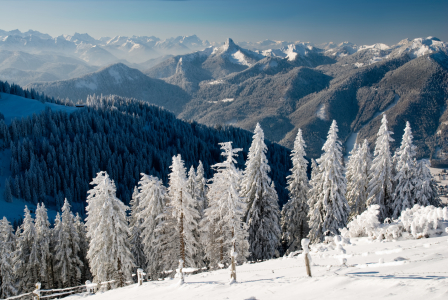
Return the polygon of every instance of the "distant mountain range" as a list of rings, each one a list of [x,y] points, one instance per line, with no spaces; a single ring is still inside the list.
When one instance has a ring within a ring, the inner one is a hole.
[[[125,60],[131,63],[141,63],[154,58],[169,54],[183,54],[198,50],[202,50],[212,45],[207,41],[203,41],[195,35],[191,36],[180,36],[163,40],[153,36],[136,36],[128,37],[124,36],[108,37],[104,37],[97,40],[86,33],[82,34],[76,33],[73,35],[63,35],[55,37],[35,31],[30,30],[23,33],[18,30],[8,31],[0,30],[0,50],[35,52],[49,51],[74,56],[83,60],[93,65],[103,65],[112,63],[121,60]]]
[[[272,41],[236,44],[230,38],[221,46],[208,46],[196,38],[171,39],[170,44],[201,45],[205,49],[179,55],[169,55],[139,64],[124,62],[72,79],[46,83],[34,83],[27,86],[52,96],[76,100],[85,99],[88,94],[113,94],[145,100],[172,110],[181,118],[200,122],[209,125],[230,124],[252,131],[257,122],[261,123],[267,138],[291,148],[298,128],[302,128],[310,157],[319,157],[331,120],[337,119],[340,136],[349,152],[355,141],[368,138],[373,147],[381,113],[386,112],[395,140],[393,147],[399,146],[406,121],[410,121],[414,131],[419,157],[437,156],[447,151],[448,131],[448,44],[432,37],[402,41],[392,46],[381,44],[359,46],[348,42],[337,44],[329,43],[317,45],[300,42],[291,43]],[[134,51],[128,39],[115,38],[95,40],[101,48],[115,56],[125,48]],[[94,43],[86,34],[63,38],[69,42]],[[147,36],[144,40],[154,52],[159,39]],[[133,42],[141,41],[142,37],[132,37]]]

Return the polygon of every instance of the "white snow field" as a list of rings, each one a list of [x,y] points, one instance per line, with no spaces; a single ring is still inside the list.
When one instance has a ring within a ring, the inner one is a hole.
[[[100,300],[181,299],[185,300],[216,299],[258,299],[262,300],[287,299],[405,299],[448,299],[448,235],[444,233],[439,236],[430,238],[384,242],[371,241],[367,238],[352,238],[349,244],[343,244],[342,249],[323,244],[319,252],[312,251],[312,278],[306,277],[303,255],[290,258],[280,258],[253,264],[247,264],[237,267],[237,283],[229,285],[229,273],[227,269],[186,276],[184,285],[179,285],[179,278],[155,282],[145,282],[142,286],[134,285],[88,296],[92,300]],[[74,300],[84,298],[86,295],[74,295],[68,298]],[[345,266],[340,263],[345,257],[347,261]]]

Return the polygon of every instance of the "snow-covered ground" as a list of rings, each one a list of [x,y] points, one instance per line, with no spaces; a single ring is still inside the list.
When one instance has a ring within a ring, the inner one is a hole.
[[[24,98],[19,96],[4,93],[0,93],[0,111],[5,117],[5,123],[9,124],[13,119],[17,118],[19,119],[23,117],[31,116],[35,113],[36,115],[43,111],[48,107],[55,111],[64,111],[70,113],[80,108],[59,105],[51,103],[42,103],[36,100]]]
[[[42,103],[38,100],[28,99],[14,95],[4,93],[0,93],[0,111],[5,117],[5,123],[10,124],[13,119],[31,116],[35,113],[38,114],[43,111],[48,107],[54,111],[64,111],[70,113],[75,111],[80,108],[64,106],[51,103]],[[25,204],[33,213],[37,207],[20,199],[14,198],[12,203],[7,203],[4,199],[4,195],[5,181],[11,174],[9,166],[10,164],[11,151],[9,149],[0,151],[0,218],[7,217],[10,222],[23,217]],[[48,212],[50,220],[53,221],[57,212],[53,210],[49,210]]]
[[[156,282],[145,282],[142,286],[132,285],[87,297],[93,300],[112,300],[125,299],[129,300],[150,299],[263,299],[348,299],[448,299],[448,234],[433,238],[384,242],[371,241],[367,238],[351,238],[351,244],[343,245],[346,255],[332,246],[322,247],[320,252],[311,251],[313,278],[306,277],[303,256],[276,259],[254,264],[247,264],[237,267],[237,275],[238,283],[229,285],[229,270],[221,270],[186,276],[184,285],[179,285],[179,278]],[[73,300],[84,298],[86,295],[75,295],[67,298]],[[341,258],[347,258],[346,266],[341,264]]]

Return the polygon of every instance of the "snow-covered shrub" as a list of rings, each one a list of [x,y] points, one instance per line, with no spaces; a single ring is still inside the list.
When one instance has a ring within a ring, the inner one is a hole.
[[[370,237],[375,240],[387,240],[396,239],[401,237],[406,238],[421,238],[443,233],[448,226],[448,207],[438,208],[431,206],[421,206],[417,204],[413,207],[402,211],[401,216],[396,220],[382,224],[378,221],[379,205],[371,205],[365,212],[358,216],[348,224],[346,228],[340,230],[342,236],[347,238],[360,237]]]
[[[350,222],[347,226],[348,227],[341,230],[340,229],[342,236],[347,237],[369,237],[374,236],[376,231],[380,224],[378,218],[380,207],[379,205],[370,205],[366,211],[359,215]]]
[[[423,207],[417,204],[413,208],[403,211],[400,217],[400,220],[403,226],[405,231],[412,235],[415,239],[416,238],[428,237],[435,234],[441,234],[447,226],[443,221],[448,221],[448,207],[441,208],[437,208],[433,206],[427,206]]]

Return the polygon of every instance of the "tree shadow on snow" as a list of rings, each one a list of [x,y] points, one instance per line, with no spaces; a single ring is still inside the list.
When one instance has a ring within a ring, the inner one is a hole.
[[[370,277],[388,279],[416,279],[431,280],[438,279],[436,280],[444,279],[448,279],[448,276],[423,275],[403,274],[381,274],[378,272],[353,272],[351,273],[347,273],[347,275],[355,277]]]

